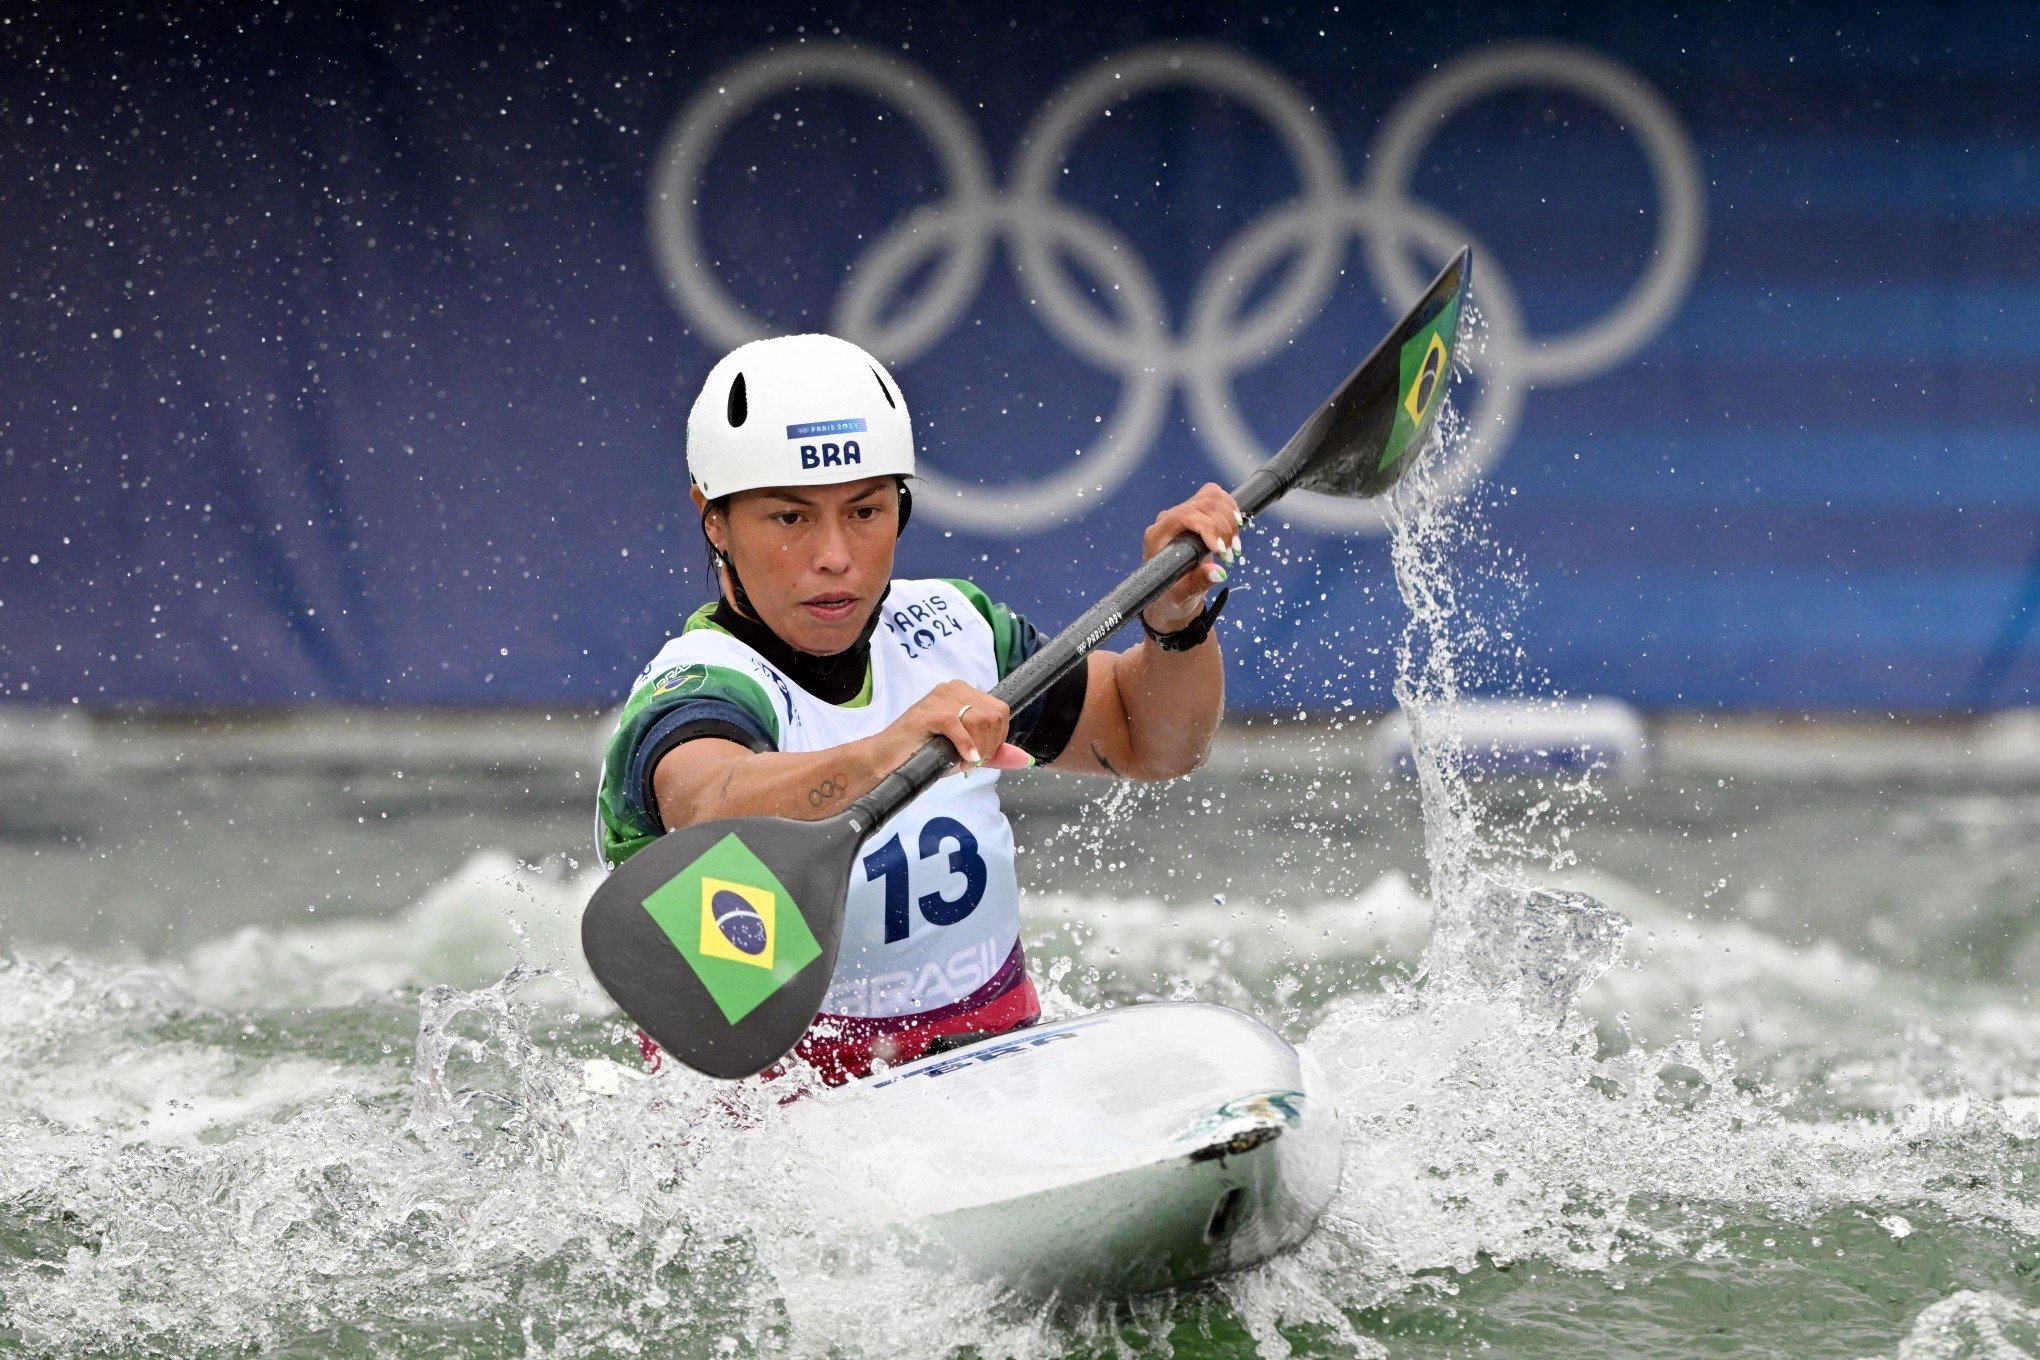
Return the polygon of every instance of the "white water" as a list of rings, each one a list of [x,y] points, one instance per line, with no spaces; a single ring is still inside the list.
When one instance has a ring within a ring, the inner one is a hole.
[[[571,974],[503,968],[510,957],[565,961],[585,883],[484,854],[396,920],[237,933],[142,967],[15,963],[1,971],[0,1199],[37,1219],[36,1267],[5,1268],[6,1325],[42,1354],[162,1344],[176,1351],[308,1344],[375,1354],[375,1325],[413,1345],[441,1325],[493,1351],[571,1354],[588,1347],[711,1355],[738,1349],[790,1354],[937,1355],[967,1335],[987,1354],[1050,1355],[1128,1323],[1153,1342],[1187,1303],[1155,1300],[1105,1318],[1044,1318],[973,1282],[928,1273],[908,1232],[873,1242],[851,1204],[817,1205],[784,1192],[845,1151],[800,1146],[769,1095],[735,1094],[678,1072],[638,1076],[625,1038]],[[1697,925],[1631,887],[1594,883],[1637,921],[1628,956],[1584,990],[1579,1015],[1529,1017],[1519,1000],[1431,999],[1401,983],[1320,1008],[1304,1044],[1340,1085],[1349,1115],[1349,1176],[1321,1231],[1300,1253],[1220,1285],[1223,1307],[1274,1354],[1299,1335],[1339,1335],[1365,1354],[1378,1344],[1351,1329],[1353,1310],[1442,1289],[1475,1265],[1530,1260],[1607,1273],[1634,1255],[1705,1260],[1734,1252],[1733,1228],[1841,1216],[1994,1222],[2018,1239],[2040,1240],[2040,1217],[2021,1181],[2040,1094],[2017,1060],[2040,1040],[2033,1016],[1979,996],[1970,1002],[1740,926]],[[1430,906],[1392,876],[1356,900],[1289,911],[1064,895],[1036,902],[1034,949],[1059,1013],[1096,1003],[1084,975],[1101,964],[1163,992],[1278,1002],[1284,979],[1335,956],[1416,963]],[[1745,1067],[1765,1081],[1806,1051],[1879,1070],[1853,1097],[1882,1117],[1793,1119],[1772,1090],[1737,1086]],[[2009,1298],[1956,1295],[1915,1329],[1918,1346],[1985,1337],[1930,1354],[2002,1355],[2033,1319]],[[1931,1023],[1940,1066],[1919,1083],[1879,1055]],[[1629,1046],[1597,1060],[1596,1026]]]

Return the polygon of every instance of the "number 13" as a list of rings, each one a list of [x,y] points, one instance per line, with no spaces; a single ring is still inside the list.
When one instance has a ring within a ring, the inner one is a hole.
[[[953,818],[937,816],[924,824],[919,837],[919,855],[925,860],[941,852],[945,841],[956,842],[948,857],[948,872],[964,876],[963,893],[952,900],[932,891],[917,899],[922,915],[931,925],[946,926],[966,919],[978,906],[986,888],[988,871],[973,833]],[[909,864],[898,834],[863,859],[868,881],[885,880],[885,943],[895,943],[907,939],[910,931],[909,898]]]

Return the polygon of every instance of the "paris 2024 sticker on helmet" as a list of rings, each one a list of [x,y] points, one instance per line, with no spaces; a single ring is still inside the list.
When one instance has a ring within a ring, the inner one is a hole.
[[[688,964],[730,1024],[735,1026],[823,952],[785,886],[733,832],[643,900],[643,906]]]

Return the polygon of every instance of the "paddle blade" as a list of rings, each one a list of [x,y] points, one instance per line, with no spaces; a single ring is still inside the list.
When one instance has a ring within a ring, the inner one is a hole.
[[[725,819],[687,827],[662,837],[628,860],[600,886],[583,914],[581,942],[594,976],[619,1007],[670,1055],[704,1074],[729,1080],[755,1075],[786,1055],[809,1027],[831,983],[841,938],[846,890],[860,837],[845,817],[816,822],[769,818]]]
[[[1294,435],[1268,466],[1284,485],[1348,497],[1372,497],[1386,491],[1417,458],[1448,390],[1470,273],[1470,249],[1461,249],[1401,321]]]

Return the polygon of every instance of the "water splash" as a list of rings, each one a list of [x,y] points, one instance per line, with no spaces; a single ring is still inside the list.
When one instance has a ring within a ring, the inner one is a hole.
[[[1897,1351],[1898,1360],[2031,1360],[2040,1355],[2040,1312],[1992,1292],[1964,1290],[1925,1309]]]
[[[1591,896],[1534,885],[1530,868],[1569,869],[1567,815],[1595,797],[1590,780],[1559,788],[1564,806],[1545,801],[1514,828],[1489,825],[1457,713],[1476,681],[1522,681],[1526,671],[1506,624],[1470,606],[1480,587],[1521,587],[1491,550],[1479,499],[1462,497],[1448,463],[1467,435],[1449,412],[1439,439],[1399,485],[1388,506],[1396,582],[1410,615],[1398,645],[1395,696],[1409,722],[1418,776],[1433,919],[1417,986],[1389,979],[1380,995],[1336,1002],[1315,1025],[1306,1045],[1331,1077],[1348,1120],[1349,1176],[1319,1233],[1292,1259],[1224,1287],[1267,1355],[1287,1346],[1277,1322],[1334,1327],[1344,1344],[1369,1349],[1342,1324],[1354,1309],[1455,1288],[1454,1279],[1530,1259],[1615,1278],[1630,1259],[1720,1260],[1736,1253],[1720,1232],[1728,1218],[1752,1210],[1789,1222],[1866,1206],[1932,1205],[1950,1215],[1992,1214],[2026,1236],[2040,1228],[2040,1214],[2020,1191],[2022,1151],[2000,1105],[1961,1111],[1956,1146],[1929,1147],[1885,1124],[1842,1130],[1793,1122],[1762,1083],[1743,1080],[1731,1049],[1686,1037],[1653,1047],[1618,1028],[1611,1047],[1582,1011],[1583,992],[1615,964],[1630,924]],[[1949,1178],[1948,1165],[1999,1164],[2004,1181]],[[1998,1311],[1956,1310],[1969,1333],[1997,1325]]]
[[[1610,942],[1551,898],[1549,928],[1479,965],[1526,982],[1453,998],[1385,971],[1369,991],[1299,1011],[1296,1024],[1349,1110],[1348,1179],[1318,1235],[1299,1253],[1200,1293],[1047,1314],[947,1270],[860,1188],[859,1150],[816,1145],[783,1116],[778,1093],[641,1070],[631,1038],[606,1014],[582,1014],[554,977],[523,967],[481,987],[436,987],[315,1008],[286,993],[271,1007],[213,1007],[191,995],[216,989],[187,955],[144,968],[81,961],[0,966],[0,1321],[0,1349],[33,1354],[589,1354],[946,1356],[965,1338],[983,1355],[1380,1353],[1382,1319],[1461,1298],[1470,1310],[1510,1263],[1542,1262],[1606,1292],[1668,1267],[1756,1269],[1771,1235],[1812,1261],[1846,1239],[1852,1263],[1896,1241],[1876,1219],[1908,1218],[1907,1253],[1942,1251],[1951,1223],[1991,1223],[2009,1241],[2040,1242],[2031,1199],[2038,1115],[1987,1099],[1846,1121],[1793,1118],[1747,1051],[1679,1032],[1674,1014],[1652,1040],[1628,1034],[1616,1014],[1640,996],[1743,985],[1770,998],[1815,985],[1829,961],[1778,942],[1700,933],[1676,949],[1666,926],[1681,914],[1631,895],[1624,904],[1657,939],[1604,975]],[[1429,905],[1407,883],[1385,878],[1371,894],[1277,915],[1266,903],[1058,898],[1029,945],[1066,971],[1071,1009],[1121,997],[1083,979],[1092,967],[1128,991],[1235,989],[1264,1014],[1285,971],[1340,977],[1337,953],[1415,961]],[[1818,1010],[1777,1042],[1803,1046],[1829,1030]],[[1075,944],[1049,923],[1058,906],[1094,931]],[[1874,996],[1889,978],[1850,978]]]
[[[1582,932],[1581,947],[1600,949],[1619,922],[1586,920],[1594,910],[1530,895],[1532,866],[1554,874],[1572,865],[1571,821],[1598,796],[1591,769],[1575,779],[1550,778],[1545,796],[1523,806],[1514,825],[1497,825],[1481,802],[1482,776],[1469,758],[1462,701],[1478,687],[1533,687],[1539,674],[1515,636],[1514,620],[1528,591],[1528,573],[1489,528],[1484,487],[1467,492],[1463,471],[1474,435],[1455,405],[1446,406],[1432,441],[1386,501],[1394,577],[1409,615],[1398,641],[1394,696],[1409,726],[1421,802],[1430,894],[1436,913],[1422,971],[1441,993],[1517,988],[1522,974],[1501,962],[1515,938],[1558,931]],[[1485,331],[1477,312],[1468,314],[1469,337],[1460,350],[1461,377],[1472,370],[1484,348]],[[1569,997],[1550,1003],[1562,1011]]]

